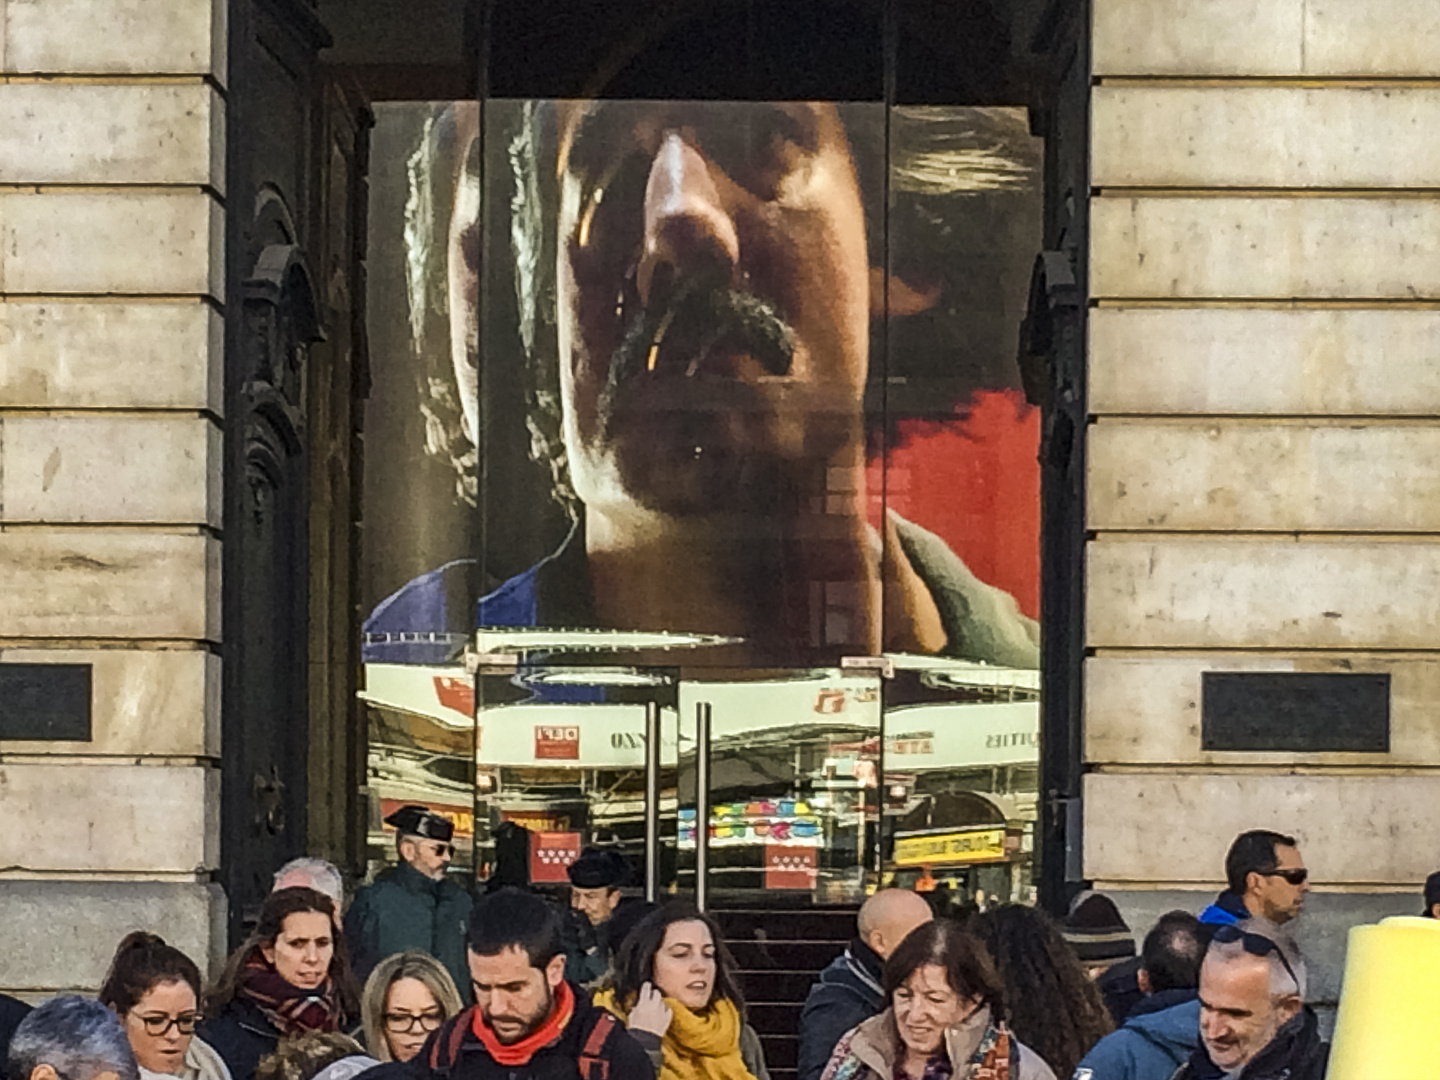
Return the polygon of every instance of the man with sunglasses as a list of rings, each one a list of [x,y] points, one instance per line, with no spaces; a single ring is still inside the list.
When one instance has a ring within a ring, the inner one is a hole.
[[[1200,922],[1213,925],[1227,925],[1250,919],[1262,919],[1277,927],[1282,927],[1300,915],[1309,888],[1308,874],[1294,837],[1266,830],[1252,830],[1237,837],[1231,846],[1225,860],[1227,888],[1214,903],[1200,913]]]
[[[454,854],[454,826],[449,820],[421,805],[405,805],[384,820],[396,830],[397,865],[379,875],[374,883],[360,890],[345,918],[345,931],[356,972],[363,980],[380,960],[395,953],[416,950],[431,954],[445,966],[459,988],[469,984],[465,937],[472,902],[468,891],[446,875]]]
[[[1304,974],[1279,942],[1236,923],[1217,927],[1200,972],[1200,995],[1199,1044],[1189,1060],[1170,1080],[1323,1080],[1330,1047],[1320,1039],[1316,1014],[1302,1003],[1305,990]]]

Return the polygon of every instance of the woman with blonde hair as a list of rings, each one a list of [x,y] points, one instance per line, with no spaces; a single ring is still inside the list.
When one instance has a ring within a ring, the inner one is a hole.
[[[366,1042],[371,1054],[380,1061],[408,1062],[416,1055],[430,1034],[462,1009],[460,995],[449,973],[437,959],[423,952],[409,951],[389,956],[376,965],[366,983],[362,995],[361,1012]]]

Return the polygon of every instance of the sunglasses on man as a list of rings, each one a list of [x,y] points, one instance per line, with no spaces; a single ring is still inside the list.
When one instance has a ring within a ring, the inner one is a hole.
[[[1279,876],[1292,886],[1298,886],[1304,883],[1308,877],[1308,870],[1304,868],[1295,868],[1293,869],[1277,869],[1270,871],[1260,871],[1262,876]]]
[[[1259,957],[1265,957],[1273,951],[1299,991],[1300,981],[1280,945],[1272,939],[1259,934],[1246,931],[1235,925],[1225,925],[1218,928],[1212,936],[1212,941],[1224,944],[1239,942],[1247,953]]]

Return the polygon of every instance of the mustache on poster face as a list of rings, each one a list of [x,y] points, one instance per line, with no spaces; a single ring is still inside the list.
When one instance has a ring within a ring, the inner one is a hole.
[[[669,282],[657,282],[651,301],[630,323],[611,359],[601,403],[603,413],[610,413],[617,391],[627,382],[645,370],[678,370],[689,378],[701,373],[707,357],[722,354],[745,354],[753,357],[772,375],[789,374],[795,353],[795,333],[772,302],[733,287],[719,276],[697,276],[669,287]]]

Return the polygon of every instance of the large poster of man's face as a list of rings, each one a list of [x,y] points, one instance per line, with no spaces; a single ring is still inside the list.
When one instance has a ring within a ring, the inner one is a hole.
[[[836,665],[845,656],[911,652],[1027,669],[1038,666],[1038,415],[1019,391],[1016,342],[1039,233],[1039,149],[1020,109],[889,108],[874,103],[778,102],[494,101],[382,108],[374,146],[370,310],[375,387],[367,414],[367,661],[439,663],[476,627],[668,632],[726,639],[695,658],[718,666],[774,669]]]

